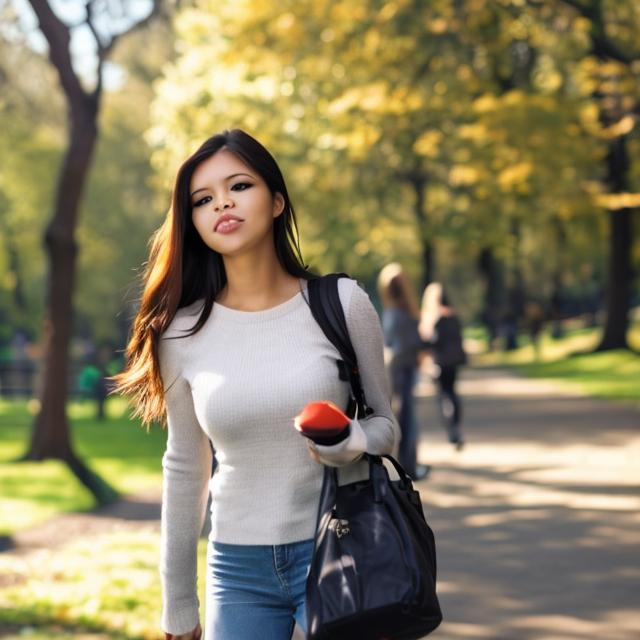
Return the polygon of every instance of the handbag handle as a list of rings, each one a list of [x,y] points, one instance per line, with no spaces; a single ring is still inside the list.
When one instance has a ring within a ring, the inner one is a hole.
[[[388,459],[392,464],[405,488],[409,489],[413,489],[413,485],[411,477],[407,473],[397,460],[392,456],[388,454],[383,454],[375,457]],[[370,457],[373,454],[364,454]]]
[[[382,462],[383,457],[389,459],[398,473],[403,484],[412,486],[410,478],[395,459],[387,454],[375,455],[365,453],[363,457],[367,459],[369,464],[369,476],[373,489],[375,502],[382,502],[388,490],[390,480],[387,470]],[[316,522],[316,540],[326,517],[331,517],[336,504],[338,481],[338,473],[336,467],[325,466]]]

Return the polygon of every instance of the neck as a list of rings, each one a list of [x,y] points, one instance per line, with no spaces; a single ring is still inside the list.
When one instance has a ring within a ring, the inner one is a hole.
[[[281,265],[274,251],[269,255],[252,253],[244,255],[223,258],[227,279],[227,284],[217,297],[216,301],[226,306],[241,310],[254,311],[270,308],[294,296],[299,290],[299,283],[298,278],[287,273]]]

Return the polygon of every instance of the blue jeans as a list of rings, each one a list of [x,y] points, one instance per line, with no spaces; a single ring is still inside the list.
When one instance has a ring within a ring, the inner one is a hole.
[[[399,462],[407,473],[412,476],[416,475],[418,432],[415,411],[414,389],[417,377],[417,368],[413,365],[392,367],[391,373],[393,393],[399,398],[399,408],[397,417],[401,433],[401,438],[399,450]]]
[[[236,545],[209,541],[207,551],[206,596],[206,618],[204,640],[290,640],[296,622],[306,633],[305,599],[305,584],[313,552],[313,539],[282,545]]]

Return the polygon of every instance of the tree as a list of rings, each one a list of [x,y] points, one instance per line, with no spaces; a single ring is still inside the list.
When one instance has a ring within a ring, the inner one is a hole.
[[[0,342],[11,338],[17,326],[34,338],[41,328],[38,321],[42,314],[44,263],[39,241],[45,225],[42,213],[51,201],[53,193],[49,169],[60,161],[63,140],[60,132],[64,125],[64,112],[61,97],[55,92],[57,80],[49,63],[20,40],[21,33],[9,34],[0,27],[0,129],[0,155],[3,159],[0,176],[0,271],[4,274],[0,281],[0,312],[3,318]],[[4,15],[0,12],[0,24],[11,24],[13,17],[5,6]]]
[[[325,268],[339,268],[368,276],[391,257],[401,257],[417,281],[444,277],[468,265],[459,298],[480,302],[471,273],[482,250],[490,249],[511,287],[518,277],[543,297],[548,295],[560,268],[570,277],[584,259],[599,262],[597,208],[585,186],[599,180],[599,147],[591,132],[590,96],[579,79],[575,61],[584,54],[584,21],[567,19],[568,10],[556,19],[518,0],[435,0],[431,3],[363,2],[356,0],[300,0],[296,2],[220,1],[204,0],[177,15],[176,23],[180,54],[159,85],[153,129],[156,165],[168,176],[195,145],[213,131],[237,125],[255,132],[283,163],[295,195],[302,195],[305,207],[301,221],[304,243]],[[562,263],[548,252],[560,237],[566,238]]]
[[[154,0],[146,17],[137,21],[126,13],[126,6],[89,0],[84,5],[86,16],[81,24],[89,29],[94,38],[97,55],[96,81],[93,90],[86,90],[72,63],[70,46],[72,27],[59,18],[46,0],[29,0],[41,30],[48,43],[50,63],[55,67],[67,102],[69,121],[67,146],[58,177],[52,218],[46,230],[44,241],[49,260],[49,271],[43,336],[45,359],[39,412],[35,419],[30,445],[22,460],[38,460],[56,458],[64,461],[101,504],[115,500],[118,493],[85,465],[73,450],[66,411],[68,370],[68,349],[70,339],[77,246],[74,235],[80,211],[81,200],[87,179],[98,134],[98,116],[100,111],[105,63],[115,44],[122,36],[148,23],[160,10],[160,0]],[[109,25],[112,11],[120,11],[119,22],[128,22],[128,26],[120,31],[104,34],[105,22]]]
[[[607,3],[602,0],[561,0],[589,22],[590,53],[597,62],[594,72],[594,98],[599,107],[600,119],[607,148],[605,181],[609,197],[602,199],[608,210],[609,234],[606,316],[603,338],[596,350],[629,349],[627,338],[633,278],[632,254],[634,233],[634,219],[637,226],[640,197],[629,194],[631,161],[628,146],[640,108],[635,67],[640,63],[640,53],[635,46],[640,25],[640,11],[636,3]]]

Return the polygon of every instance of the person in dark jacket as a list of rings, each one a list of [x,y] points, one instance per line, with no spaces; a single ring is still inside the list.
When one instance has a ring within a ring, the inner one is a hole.
[[[423,296],[419,332],[426,345],[431,349],[434,363],[434,378],[439,390],[439,402],[442,419],[447,431],[449,441],[459,450],[465,445],[461,429],[462,407],[461,401],[456,389],[456,383],[459,367],[467,362],[467,357],[463,346],[461,324],[454,310],[447,300],[441,284],[434,281],[426,287]]]
[[[393,404],[400,428],[401,438],[399,453],[400,464],[411,477],[418,480],[428,476],[430,466],[417,464],[417,445],[419,432],[415,412],[414,388],[417,378],[419,357],[423,347],[418,330],[420,315],[417,298],[408,275],[399,263],[394,262],[386,265],[380,272],[378,279],[378,291],[383,305],[382,324],[385,344],[390,353],[389,372],[394,400]]]

